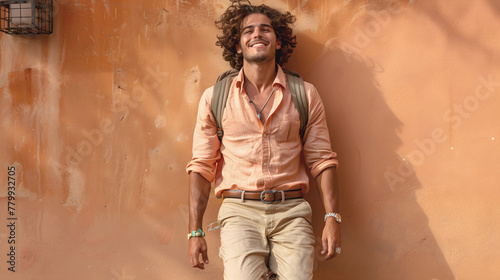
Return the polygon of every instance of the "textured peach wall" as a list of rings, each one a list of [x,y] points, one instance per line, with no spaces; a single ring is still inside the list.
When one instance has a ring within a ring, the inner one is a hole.
[[[214,42],[217,31],[212,23],[228,4],[226,0],[56,1],[54,34],[32,38],[0,34],[0,166],[0,279],[100,280],[163,279],[221,279],[222,265],[218,257],[219,233],[212,224],[207,234],[211,263],[205,271],[190,269],[187,257],[187,177],[184,168],[191,155],[190,150],[198,100],[203,90],[212,84],[219,73],[228,68]],[[326,264],[317,256],[314,279],[498,279],[500,272],[500,185],[500,50],[500,4],[495,0],[414,1],[376,0],[285,1],[263,1],[297,14],[296,28],[299,44],[288,66],[316,85],[325,103],[334,150],[339,153],[343,244],[343,253]],[[7,181],[7,166],[16,167],[16,272],[8,272]],[[316,190],[306,197],[313,205],[316,235],[321,233],[322,211]],[[219,201],[212,197],[205,218],[205,228],[216,219]]]

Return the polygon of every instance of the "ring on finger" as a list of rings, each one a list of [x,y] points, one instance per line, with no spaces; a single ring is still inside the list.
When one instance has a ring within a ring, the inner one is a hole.
[[[336,247],[335,249],[335,253],[338,254],[342,253],[341,252],[341,247]]]

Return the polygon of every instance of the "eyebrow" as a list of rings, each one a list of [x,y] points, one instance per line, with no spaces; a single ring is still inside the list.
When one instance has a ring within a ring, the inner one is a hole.
[[[254,25],[249,25],[245,27],[241,30],[243,31],[247,30],[245,29],[253,28],[256,26]],[[258,26],[263,27],[268,27],[272,29],[274,28],[270,25],[268,24],[261,24]]]

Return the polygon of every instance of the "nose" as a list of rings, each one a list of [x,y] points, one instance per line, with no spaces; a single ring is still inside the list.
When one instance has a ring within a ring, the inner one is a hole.
[[[262,37],[261,31],[260,28],[255,28],[253,34],[252,33],[253,37],[254,38],[258,38]]]

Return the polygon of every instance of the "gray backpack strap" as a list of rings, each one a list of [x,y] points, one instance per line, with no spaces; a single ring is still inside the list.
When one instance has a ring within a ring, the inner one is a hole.
[[[291,70],[283,69],[283,70],[287,76],[287,82],[290,89],[292,99],[296,108],[299,113],[300,117],[300,135],[303,142],[304,140],[304,136],[308,121],[309,113],[309,106],[305,90],[304,83],[303,79],[301,78],[299,74]]]
[[[213,95],[211,106],[212,113],[215,119],[217,128],[217,133],[219,140],[222,140],[223,134],[222,125],[222,121],[223,113],[225,108],[231,85],[233,78],[240,72],[234,68],[223,73],[218,77],[216,82],[214,86]]]

